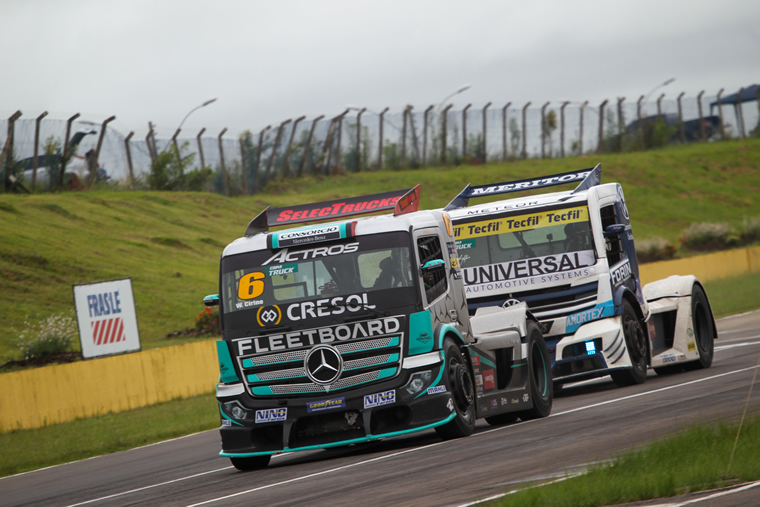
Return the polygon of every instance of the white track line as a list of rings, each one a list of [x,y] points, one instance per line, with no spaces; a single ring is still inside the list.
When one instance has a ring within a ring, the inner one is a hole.
[[[198,503],[189,505],[188,507],[195,507],[209,504],[274,487],[293,483],[319,476],[328,474],[393,457],[428,449],[446,443],[444,441],[372,459],[303,476],[280,482],[258,487],[211,499]],[[752,370],[759,367],[753,366],[704,378],[654,390],[585,406],[550,415],[549,417],[557,417],[627,400],[658,393],[673,389],[720,378],[734,374]],[[472,435],[467,438],[476,438],[480,436],[514,427],[514,425],[495,428]],[[530,421],[520,422],[519,425],[534,423],[541,420],[536,419]]]

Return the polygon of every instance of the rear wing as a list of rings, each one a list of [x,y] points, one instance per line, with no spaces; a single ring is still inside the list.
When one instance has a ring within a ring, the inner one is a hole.
[[[267,207],[249,223],[245,233],[246,238],[261,233],[268,232],[270,226],[287,226],[300,223],[330,220],[394,209],[394,215],[400,215],[417,211],[420,197],[420,185],[411,188],[350,198],[278,208]]]
[[[488,196],[522,191],[559,185],[578,181],[582,182],[572,192],[576,193],[600,184],[601,178],[601,164],[597,164],[594,168],[584,169],[580,171],[569,172],[534,178],[494,184],[477,186],[468,185],[443,209],[447,211],[467,207],[471,198]]]

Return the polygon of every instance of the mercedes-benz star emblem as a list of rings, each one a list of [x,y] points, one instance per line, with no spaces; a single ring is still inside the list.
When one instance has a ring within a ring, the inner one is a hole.
[[[337,380],[342,372],[343,368],[343,360],[338,350],[331,346],[322,344],[313,347],[306,356],[304,366],[308,377],[315,383],[324,385],[331,384]]]
[[[511,298],[505,301],[502,306],[505,308],[513,306],[518,304],[521,302],[517,299]]]

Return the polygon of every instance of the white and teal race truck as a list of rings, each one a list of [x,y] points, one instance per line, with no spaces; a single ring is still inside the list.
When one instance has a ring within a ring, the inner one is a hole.
[[[376,440],[434,428],[443,439],[470,435],[478,417],[493,424],[548,416],[553,398],[548,352],[538,325],[523,303],[506,308],[484,308],[470,317],[449,214],[440,210],[418,211],[419,186],[413,189],[283,208],[268,208],[251,221],[243,237],[228,245],[221,256],[219,293],[203,299],[208,306],[219,305],[222,340],[217,342],[220,375],[216,393],[221,417],[222,456],[228,458],[242,471],[266,466],[274,453],[323,448]],[[392,214],[358,218],[354,215],[393,209]],[[327,224],[292,228],[296,224],[329,219]],[[273,226],[289,227],[270,232]]]
[[[608,375],[620,386],[644,383],[649,366],[659,374],[710,366],[717,332],[711,308],[703,286],[694,276],[674,276],[642,286],[629,213],[621,186],[616,183],[601,184],[601,165],[591,169],[502,183],[466,187],[446,208],[454,223],[456,241],[470,313],[486,307],[525,303],[539,323],[550,353],[554,385]],[[469,199],[537,189],[574,182],[579,184],[574,190],[526,196],[469,207]]]

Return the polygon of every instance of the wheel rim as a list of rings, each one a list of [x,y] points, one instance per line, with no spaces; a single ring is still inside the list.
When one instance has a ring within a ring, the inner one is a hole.
[[[466,367],[455,359],[452,359],[449,365],[449,371],[454,383],[453,393],[457,408],[461,413],[465,413],[472,404],[474,400],[474,389],[471,377]]]
[[[625,332],[628,339],[628,344],[630,351],[632,360],[638,363],[641,359],[646,357],[646,345],[643,332],[637,320],[627,316],[625,323]]]
[[[541,397],[545,397],[547,393],[548,385],[547,370],[541,348],[538,343],[534,342],[532,353],[534,358],[536,355],[540,358],[540,362],[534,359],[532,362],[532,371],[534,383]]]

